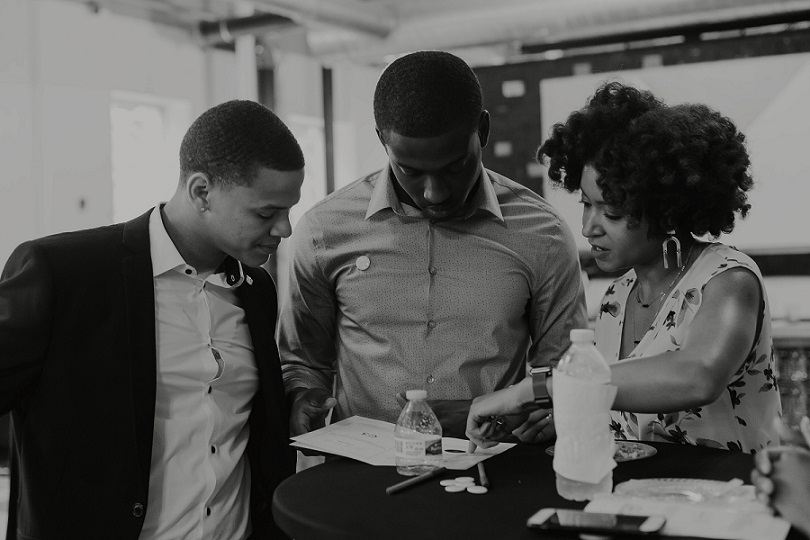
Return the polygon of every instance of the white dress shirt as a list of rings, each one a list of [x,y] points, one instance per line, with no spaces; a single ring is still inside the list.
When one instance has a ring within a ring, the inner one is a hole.
[[[148,503],[141,539],[208,539],[237,540],[247,538],[251,531],[249,510],[250,480],[249,462],[245,453],[249,435],[248,421],[252,399],[258,388],[258,374],[244,312],[232,287],[225,282],[223,274],[202,275],[184,261],[168,235],[158,206],[151,214],[149,228],[155,292],[157,365],[156,405]]]

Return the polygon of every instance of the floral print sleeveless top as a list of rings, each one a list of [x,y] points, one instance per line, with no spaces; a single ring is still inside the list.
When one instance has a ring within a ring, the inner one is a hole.
[[[731,268],[743,267],[754,273],[759,280],[763,296],[759,317],[761,328],[750,353],[726,386],[726,391],[715,401],[703,407],[672,413],[647,414],[612,411],[611,429],[616,439],[648,441],[663,441],[706,446],[753,453],[767,445],[778,442],[772,420],[782,412],[774,369],[770,311],[761,273],[752,259],[733,248],[720,243],[711,243],[706,246],[666,299],[651,326],[628,358],[644,357],[679,349],[685,334],[701,305],[703,288],[715,276]],[[620,344],[625,316],[625,307],[636,279],[635,271],[631,270],[609,286],[602,300],[596,323],[596,345],[609,363],[619,362]]]

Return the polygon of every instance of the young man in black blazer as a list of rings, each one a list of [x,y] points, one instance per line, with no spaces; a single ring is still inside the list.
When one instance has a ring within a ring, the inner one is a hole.
[[[281,537],[269,508],[275,485],[294,472],[294,454],[288,446],[289,426],[274,334],[277,301],[274,283],[261,265],[291,231],[288,209],[298,202],[304,174],[303,152],[290,131],[274,113],[256,102],[235,100],[214,107],[201,115],[187,131],[180,149],[181,175],[174,197],[132,221],[100,228],[60,234],[23,243],[11,255],[0,279],[0,414],[12,411],[11,485],[8,539],[74,539],[203,538],[252,539]]]

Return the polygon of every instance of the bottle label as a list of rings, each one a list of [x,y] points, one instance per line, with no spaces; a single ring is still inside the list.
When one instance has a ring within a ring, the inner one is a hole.
[[[395,457],[411,459],[425,457],[441,457],[442,453],[442,445],[440,436],[430,438],[395,438],[394,443]]]

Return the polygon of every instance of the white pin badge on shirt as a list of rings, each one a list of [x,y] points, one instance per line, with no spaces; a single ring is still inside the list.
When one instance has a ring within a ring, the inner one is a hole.
[[[356,266],[359,270],[363,271],[367,270],[370,266],[370,259],[366,256],[365,255],[358,257],[356,260]]]

